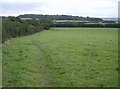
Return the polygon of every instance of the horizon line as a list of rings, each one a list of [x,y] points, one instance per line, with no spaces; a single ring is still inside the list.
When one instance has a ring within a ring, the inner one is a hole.
[[[13,15],[0,15],[1,18],[2,16],[7,17],[12,16],[17,17],[21,15],[61,15],[73,16],[86,17],[99,18],[120,18],[118,17],[114,16],[116,17],[112,16],[114,17],[102,16],[91,16],[87,15],[89,16],[76,15],[64,14],[32,14],[28,13],[28,14],[26,12],[25,14]]]

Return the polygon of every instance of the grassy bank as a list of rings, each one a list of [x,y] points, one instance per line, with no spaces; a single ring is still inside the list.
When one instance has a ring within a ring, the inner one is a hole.
[[[95,87],[93,86],[100,87],[108,86],[112,87],[117,86],[118,82],[118,38],[118,30],[113,28],[60,28],[52,28],[49,30],[45,30],[39,33],[33,35],[12,39],[3,46],[3,86],[36,86],[47,87],[62,86],[67,87],[65,86],[71,87],[75,86],[80,87]]]

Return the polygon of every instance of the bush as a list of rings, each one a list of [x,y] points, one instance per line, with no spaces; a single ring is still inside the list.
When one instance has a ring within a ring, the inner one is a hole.
[[[46,19],[36,20],[28,20],[26,21],[21,19],[17,17],[9,17],[7,18],[2,20],[2,42],[4,43],[7,39],[17,37],[28,35],[41,31],[45,29],[48,30],[52,23],[51,21]]]

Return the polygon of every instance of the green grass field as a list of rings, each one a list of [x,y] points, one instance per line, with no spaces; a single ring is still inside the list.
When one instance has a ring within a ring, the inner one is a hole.
[[[38,87],[114,87],[118,86],[118,33],[118,29],[110,28],[52,28],[49,30],[45,30],[39,33],[33,35],[12,39],[8,42],[4,44],[3,49],[3,86],[25,86],[30,87],[34,86]]]

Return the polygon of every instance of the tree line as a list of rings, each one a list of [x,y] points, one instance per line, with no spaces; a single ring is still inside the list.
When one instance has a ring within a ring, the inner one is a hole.
[[[30,18],[35,19],[46,18],[52,20],[76,20],[89,21],[102,21],[102,19],[100,18],[92,18],[88,16],[86,17],[79,16],[65,15],[49,15],[37,14],[39,15],[33,14],[23,14],[25,15],[20,15],[17,17],[22,18]]]
[[[30,35],[34,33],[39,32],[43,30],[48,30],[52,24],[52,21],[44,18],[42,19],[36,20],[30,19],[32,20],[23,20],[17,17],[8,17],[6,18],[2,18],[2,43],[4,43],[7,39],[12,38],[23,36]]]
[[[95,27],[108,28],[120,28],[120,25],[117,23],[92,23],[78,22],[55,22],[54,25],[54,27]]]

